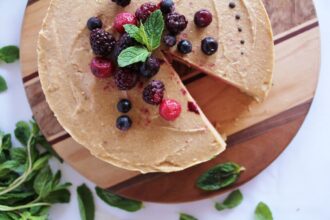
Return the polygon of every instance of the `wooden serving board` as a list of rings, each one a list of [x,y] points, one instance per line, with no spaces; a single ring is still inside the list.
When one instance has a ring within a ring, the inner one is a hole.
[[[27,6],[22,33],[21,54],[22,76],[27,95],[35,117],[43,133],[52,144],[54,148],[64,159],[68,163],[84,176],[98,185],[125,196],[140,200],[165,203],[184,202],[202,199],[222,193],[227,190],[210,193],[202,192],[195,187],[195,181],[202,173],[218,163],[230,161],[236,162],[246,167],[246,171],[241,176],[238,182],[232,187],[236,187],[250,180],[258,174],[280,155],[296,134],[304,120],[312,103],[318,80],[320,57],[320,49],[319,28],[312,0],[263,0],[272,22],[275,39],[276,62],[274,72],[274,85],[269,97],[264,103],[256,103],[252,99],[231,86],[176,63],[175,68],[182,74],[182,78],[188,89],[199,104],[207,116],[221,133],[228,135],[228,150],[213,160],[180,172],[168,174],[149,174],[145,175],[120,169],[96,159],[86,149],[75,142],[58,123],[48,106],[41,88],[38,76],[36,46],[38,34],[50,0],[30,0]]]

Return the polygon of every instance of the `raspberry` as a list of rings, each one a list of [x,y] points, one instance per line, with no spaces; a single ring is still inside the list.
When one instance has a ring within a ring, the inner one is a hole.
[[[136,41],[132,38],[126,33],[124,33],[119,39],[116,43],[115,45],[114,52],[113,54],[115,59],[117,60],[117,58],[123,50],[127,48],[136,44]]]
[[[113,49],[116,42],[115,38],[108,32],[104,31],[106,30],[100,29],[99,28],[91,31],[90,38],[90,43],[94,53],[96,55],[105,57],[109,55]]]
[[[139,9],[138,8],[135,14],[135,16],[136,16],[138,20],[143,22],[147,20],[147,19],[152,13],[158,9],[158,6],[155,4],[151,2],[146,2],[148,3],[144,3]]]
[[[162,81],[156,80],[152,80],[144,90],[143,93],[143,98],[146,103],[153,105],[157,105],[161,104],[162,101],[164,96],[165,87]]]
[[[112,0],[112,2],[114,2],[118,5],[124,7],[125,7],[130,4],[131,0]]]
[[[180,14],[176,12],[172,12],[174,13],[169,13],[166,17],[166,22],[165,20],[166,26],[166,27],[170,33],[174,34],[174,35],[178,34],[184,30],[187,26],[188,22],[185,17],[185,16]]]
[[[166,100],[163,100],[160,106],[159,111],[160,115],[166,120],[169,121],[173,121],[177,119],[180,115],[182,110],[181,105],[180,103],[175,100],[168,99],[164,99]]]
[[[160,67],[160,63],[159,59],[156,58],[152,56],[148,58],[146,62],[141,65],[140,70],[140,75],[146,78],[151,78],[156,75],[159,71]]]
[[[196,13],[194,17],[194,21],[196,25],[196,26],[201,27],[205,27],[207,26],[212,22],[213,18],[212,14],[207,10],[205,9],[203,9],[197,12]]]
[[[138,76],[136,73],[136,72],[129,70],[131,69],[122,68],[118,68],[116,71],[114,76],[115,82],[119,90],[129,90],[133,88],[134,88],[138,81]]]
[[[135,25],[137,24],[137,20],[135,16],[134,15],[130,13],[124,12],[119,14],[115,17],[114,26],[116,30],[120,33],[123,33],[125,31],[124,26],[124,25],[129,24]]]
[[[110,60],[98,57],[96,57],[92,59],[91,66],[91,70],[95,77],[96,76],[98,78],[106,78],[111,76],[113,72],[114,68],[114,67]]]

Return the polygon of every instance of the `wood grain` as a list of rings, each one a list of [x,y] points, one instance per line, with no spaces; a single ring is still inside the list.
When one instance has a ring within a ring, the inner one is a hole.
[[[64,159],[68,163],[84,176],[98,185],[129,197],[147,201],[172,203],[173,202],[183,202],[201,199],[225,192],[204,193],[195,188],[194,183],[197,177],[203,172],[219,162],[234,161],[243,165],[248,169],[241,177],[234,187],[241,185],[258,174],[280,155],[298,131],[311,105],[318,79],[320,56],[319,30],[314,8],[311,0],[264,0],[266,8],[270,16],[275,37],[276,60],[274,74],[274,86],[268,99],[263,103],[256,103],[249,97],[232,87],[222,82],[193,69],[173,61],[173,65],[180,74],[189,91],[218,130],[228,136],[228,150],[212,161],[199,165],[181,172],[169,174],[156,174],[140,175],[135,172],[126,171],[105,163],[90,155],[89,151],[75,142],[59,124],[45,101],[38,76],[36,53],[36,42],[43,18],[50,0],[30,0],[26,11],[22,35],[21,50],[22,76],[27,95],[35,117],[43,132],[54,148]]]

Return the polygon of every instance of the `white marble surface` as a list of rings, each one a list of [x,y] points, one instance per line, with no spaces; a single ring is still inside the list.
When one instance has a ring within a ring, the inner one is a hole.
[[[321,26],[322,38],[322,58],[321,77],[316,97],[309,115],[298,135],[283,154],[264,172],[241,188],[245,198],[243,204],[236,209],[219,213],[213,207],[213,202],[224,198],[222,197],[192,203],[171,205],[147,204],[143,210],[133,215],[107,206],[96,198],[97,209],[96,220],[109,220],[113,219],[128,220],[173,220],[178,219],[178,213],[186,212],[196,216],[201,220],[214,220],[218,219],[235,220],[252,220],[254,208],[259,201],[265,201],[272,209],[275,219],[280,220],[330,220],[329,208],[330,200],[330,175],[327,167],[330,162],[330,85],[330,13],[330,0],[315,0]],[[12,64],[0,64],[0,74],[6,78],[9,88],[8,92],[0,94],[0,129],[7,131],[12,131],[16,121],[30,119],[31,113],[23,88],[21,80],[19,62]],[[0,46],[11,44],[19,45],[21,26],[26,0],[0,0]],[[64,174],[64,179],[74,183],[72,201],[67,205],[55,205],[51,212],[51,220],[78,220],[79,216],[75,190],[75,186],[87,181],[66,164],[60,166]],[[87,183],[92,187],[92,183]]]

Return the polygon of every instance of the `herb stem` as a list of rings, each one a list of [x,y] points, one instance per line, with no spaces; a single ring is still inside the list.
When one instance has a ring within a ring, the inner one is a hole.
[[[23,175],[16,179],[13,183],[9,185],[9,187],[4,190],[0,192],[0,196],[12,191],[21,185],[26,179],[30,174],[32,170],[32,166],[31,149],[31,143],[33,139],[33,136],[30,136],[28,142],[27,146],[28,164],[28,168],[24,173]]]
[[[18,206],[11,207],[9,206],[0,205],[0,211],[15,211],[17,210],[30,208],[38,206],[51,206],[51,203],[35,203],[33,204],[29,204]]]

